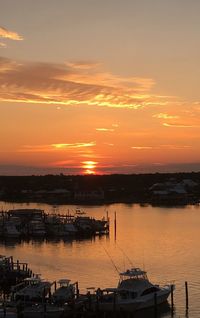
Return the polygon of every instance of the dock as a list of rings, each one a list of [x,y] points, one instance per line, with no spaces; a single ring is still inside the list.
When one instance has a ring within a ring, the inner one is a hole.
[[[0,211],[0,237],[8,239],[10,238],[14,239],[25,238],[43,238],[41,237],[48,238],[69,237],[92,236],[96,235],[109,234],[109,219],[101,218],[103,219],[97,219],[87,216],[68,212],[64,214],[57,214],[55,213],[51,214],[39,209],[15,209],[11,210],[5,211]]]

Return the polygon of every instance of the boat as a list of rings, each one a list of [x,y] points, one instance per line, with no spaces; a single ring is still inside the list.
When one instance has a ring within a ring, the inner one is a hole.
[[[69,279],[61,279],[58,281],[59,287],[59,288],[55,290],[55,291],[52,296],[52,299],[55,304],[59,304],[60,305],[65,303],[71,300],[75,297],[75,283],[71,284]]]
[[[26,278],[24,279],[22,288],[16,291],[12,291],[15,293],[14,297],[16,301],[20,300],[28,302],[37,301],[42,301],[47,294],[49,293],[52,283],[51,282],[42,280],[38,275],[36,277]]]
[[[86,212],[78,208],[76,208],[76,210],[75,214],[79,215],[83,215],[87,213]]]
[[[146,271],[142,270],[139,268],[131,268],[119,274],[120,278],[117,288],[109,288],[102,290],[97,290],[96,292],[98,301],[95,304],[99,306],[99,310],[106,311],[121,310],[131,312],[150,307],[161,304],[166,302],[174,286],[169,284],[164,286],[155,285],[149,281]]]
[[[40,220],[32,220],[30,223],[30,234],[35,237],[44,237],[46,234],[45,224]]]
[[[15,222],[9,221],[7,221],[4,225],[4,234],[6,238],[19,238],[20,234],[20,233],[16,227],[17,226],[13,223]]]

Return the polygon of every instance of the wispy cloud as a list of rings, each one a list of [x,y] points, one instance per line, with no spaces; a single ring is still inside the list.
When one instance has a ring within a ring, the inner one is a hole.
[[[164,113],[161,113],[153,115],[154,118],[165,119],[176,119],[180,117],[176,115],[171,115]]]
[[[6,48],[8,46],[4,43],[0,42],[0,48]]]
[[[23,37],[17,33],[9,30],[3,27],[0,27],[0,38],[4,38],[14,40],[23,40]]]
[[[76,143],[61,143],[46,145],[24,145],[20,150],[19,148],[18,152],[49,152],[63,150],[67,150],[79,148],[85,148],[92,147],[96,146],[96,142],[90,142],[82,143],[84,142],[78,143],[78,142]]]
[[[97,144],[94,142],[91,142],[87,143],[75,143],[71,144],[73,143],[59,144],[52,144],[51,146],[55,148],[56,149],[61,149],[78,148],[93,147]]]
[[[182,128],[194,128],[199,126],[193,125],[182,124],[170,123],[163,123],[163,126],[167,127]]]
[[[104,145],[111,146],[111,147],[115,145],[112,143],[104,143]]]
[[[166,145],[161,145],[160,148],[164,148],[170,150],[181,150],[190,149],[193,147],[190,145],[176,145],[174,144],[170,145],[164,144]]]
[[[89,63],[65,63],[61,64],[39,63],[18,62],[0,57],[0,100],[12,102],[37,103],[63,105],[84,105],[99,106],[121,108],[137,109],[154,105],[167,105],[169,97],[156,95],[151,93],[151,89],[154,84],[153,79],[132,77],[123,78],[101,70],[99,64]]]
[[[149,146],[133,146],[130,148],[137,150],[146,150],[153,149],[153,147]]]
[[[115,130],[112,128],[96,128],[96,131],[108,132],[112,132]]]
[[[162,144],[164,145],[150,146],[135,146],[131,147],[132,149],[139,150],[158,150],[162,149],[169,150],[181,150],[190,149],[193,147],[190,145],[186,145],[170,144],[172,145],[168,144]]]

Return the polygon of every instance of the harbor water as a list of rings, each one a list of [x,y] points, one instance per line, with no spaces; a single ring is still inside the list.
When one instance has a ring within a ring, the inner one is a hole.
[[[13,257],[23,262],[28,262],[33,272],[41,274],[43,278],[53,281],[63,278],[69,278],[72,282],[79,281],[80,292],[86,292],[87,288],[93,287],[97,288],[114,287],[118,284],[119,277],[118,272],[123,271],[131,267],[142,267],[147,271],[150,281],[160,284],[175,283],[176,287],[174,294],[174,304],[175,308],[173,317],[200,318],[200,242],[199,238],[200,220],[200,207],[196,205],[181,207],[163,207],[141,206],[137,204],[115,204],[103,206],[83,206],[63,205],[53,206],[45,204],[32,203],[26,204],[0,202],[0,209],[5,210],[21,208],[32,208],[43,209],[45,212],[63,214],[75,212],[76,208],[84,210],[87,216],[98,218],[106,217],[108,212],[110,220],[110,232],[109,236],[104,235],[92,237],[82,237],[78,239],[72,237],[48,239],[39,238],[26,240],[0,239],[0,254]],[[189,308],[186,312],[185,303],[185,281],[188,281],[189,295]],[[159,317],[172,317],[170,308],[166,307],[159,313]],[[114,232],[114,219],[116,213],[116,236]],[[143,313],[144,317],[149,317],[148,313]]]

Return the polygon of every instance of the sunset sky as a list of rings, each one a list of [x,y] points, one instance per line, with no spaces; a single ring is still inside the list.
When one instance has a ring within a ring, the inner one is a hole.
[[[10,175],[55,173],[74,174],[92,174],[192,171],[200,171],[200,11],[200,0],[43,0],[0,0],[0,174]]]

